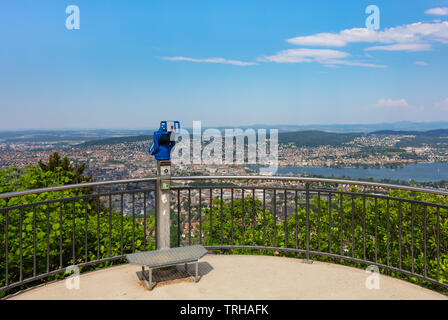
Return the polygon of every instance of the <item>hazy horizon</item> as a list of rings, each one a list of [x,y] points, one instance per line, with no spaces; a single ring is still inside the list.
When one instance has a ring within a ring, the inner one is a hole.
[[[297,128],[304,127],[308,128],[331,127],[341,128],[346,127],[382,127],[386,128],[391,127],[395,127],[395,130],[400,130],[399,124],[406,125],[404,130],[411,130],[413,126],[417,126],[416,131],[432,130],[439,129],[448,129],[448,121],[424,121],[420,122],[404,121],[396,121],[394,122],[360,123],[335,123],[295,124],[271,124],[255,123],[247,125],[236,126],[232,124],[225,125],[211,126],[202,124],[202,128],[239,128],[237,127],[246,128],[260,128],[264,127],[267,128],[286,127]],[[23,128],[0,130],[0,132],[16,132],[39,131],[92,131],[111,130],[135,131],[156,130],[158,126],[151,127],[137,127],[133,128],[131,127],[125,128],[116,127],[104,128],[64,128]],[[184,126],[185,122],[181,122],[182,127],[188,129],[192,129],[191,122],[190,125]]]

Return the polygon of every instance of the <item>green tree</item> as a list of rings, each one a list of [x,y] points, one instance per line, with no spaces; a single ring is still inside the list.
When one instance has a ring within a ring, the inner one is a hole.
[[[99,196],[84,188],[76,188],[63,191],[50,192],[0,199],[0,250],[3,257],[0,261],[0,288],[6,284],[6,260],[4,254],[6,250],[6,237],[8,241],[8,283],[12,283],[72,265],[119,256],[128,252],[154,249],[154,216],[147,215],[145,235],[142,219],[134,219],[108,207],[108,196]],[[72,166],[67,158],[61,159],[58,154],[53,154],[46,165],[41,161],[36,165],[22,170],[13,167],[0,171],[0,193],[71,184],[91,181],[91,177],[83,175],[85,166]],[[84,267],[83,271],[103,267],[115,263],[110,261],[91,267]],[[45,281],[65,277],[62,273],[37,282]],[[23,206],[7,210],[1,210],[1,208],[10,208],[19,205]],[[19,288],[37,284],[34,282]]]
[[[43,172],[49,172],[58,173],[64,177],[65,184],[75,184],[93,181],[92,175],[86,176],[85,177],[84,173],[86,166],[84,163],[79,165],[73,165],[67,157],[62,158],[56,151],[49,158],[47,164],[46,164],[41,160],[38,161],[38,165]]]

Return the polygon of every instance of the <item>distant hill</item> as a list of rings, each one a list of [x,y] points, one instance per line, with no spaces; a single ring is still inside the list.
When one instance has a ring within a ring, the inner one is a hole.
[[[78,147],[87,147],[94,146],[107,145],[111,145],[125,143],[131,143],[145,141],[154,139],[152,135],[140,135],[138,136],[118,137],[95,140],[89,141],[76,145]]]
[[[384,130],[373,132],[372,131],[371,135],[410,135],[416,137],[410,137],[402,139],[395,146],[399,148],[408,147],[420,147],[428,145],[438,148],[446,148],[448,141],[448,129],[435,129],[437,130],[421,131],[404,131]]]
[[[413,135],[418,136],[439,137],[447,137],[448,135],[448,129],[435,129],[437,130],[421,131],[406,131],[386,130],[376,131],[369,134],[382,135]]]
[[[333,133],[314,130],[307,131],[291,132],[279,133],[279,143],[292,143],[301,147],[313,147],[323,145],[327,145],[338,146],[350,141],[359,136],[364,135],[361,133]],[[141,135],[139,136],[117,137],[89,141],[76,145],[78,147],[85,147],[105,145],[111,145],[125,143],[131,143],[152,140],[153,136],[151,135]]]
[[[338,133],[315,130],[306,130],[308,131],[282,132],[279,133],[279,143],[284,144],[292,143],[299,147],[314,147],[323,145],[340,146],[358,137],[367,135],[361,132],[353,133]],[[441,137],[448,137],[448,129],[439,129],[427,131],[406,131],[384,130],[372,132],[370,135],[414,135],[417,137],[404,139],[397,145],[398,147],[411,146],[415,146],[445,142],[446,139],[441,139]],[[85,142],[77,145],[79,147],[85,147],[105,145],[111,145],[125,143],[131,143],[152,140],[153,135],[140,135],[136,136],[117,137],[94,140]]]
[[[6,131],[0,131],[0,141],[10,143],[35,142],[73,141],[92,141],[116,137],[125,137],[152,134],[153,130],[139,130],[117,129],[80,129],[78,130],[28,130]]]
[[[419,122],[401,121],[399,122],[364,124],[331,124],[293,125],[284,125],[278,124],[274,125],[260,124],[255,124],[247,126],[239,126],[238,128],[244,129],[251,128],[256,129],[260,128],[269,129],[277,129],[281,132],[317,131],[322,131],[336,133],[357,133],[361,132],[368,133],[381,130],[393,130],[398,131],[402,130],[407,131],[425,131],[439,129],[448,129],[448,121],[428,122]],[[232,126],[228,126],[224,128],[232,128]],[[222,129],[219,126],[218,129]]]
[[[313,124],[309,125],[265,124],[259,124],[235,126],[231,124],[224,126],[210,127],[203,123],[202,130],[210,128],[214,128],[224,132],[224,129],[237,128],[244,129],[278,129],[280,133],[288,133],[310,131],[322,131],[332,133],[369,133],[385,131],[430,132],[428,131],[448,130],[448,121],[428,122],[416,122],[403,121],[399,122],[366,124]],[[148,128],[142,129],[43,129],[39,130],[35,129],[23,130],[3,130],[0,127],[0,141],[9,143],[22,142],[59,141],[94,141],[108,138],[150,135],[159,127],[149,126]],[[181,126],[191,132],[191,122],[183,122]]]
[[[364,134],[360,133],[333,133],[314,130],[309,131],[303,131],[287,133],[279,133],[279,143],[293,143],[300,147],[314,147],[322,145],[340,146],[341,145],[352,140]]]

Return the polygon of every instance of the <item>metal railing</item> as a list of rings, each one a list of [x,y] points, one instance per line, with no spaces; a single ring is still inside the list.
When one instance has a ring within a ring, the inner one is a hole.
[[[344,180],[291,177],[242,176],[187,176],[172,177],[171,200],[171,246],[202,244],[209,250],[265,250],[302,255],[307,260],[316,257],[366,265],[375,265],[390,272],[418,279],[441,288],[448,288],[448,269],[444,260],[448,259],[448,191],[376,183]],[[6,199],[9,206],[0,208],[0,247],[3,257],[0,261],[0,292],[5,291],[64,273],[69,266],[75,265],[81,268],[108,264],[124,258],[126,253],[154,249],[156,245],[155,231],[156,189],[157,178],[149,178],[70,185],[0,194],[0,199]]]

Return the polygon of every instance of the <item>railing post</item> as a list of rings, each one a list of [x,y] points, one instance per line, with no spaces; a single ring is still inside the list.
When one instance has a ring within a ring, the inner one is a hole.
[[[171,161],[157,161],[157,170],[156,193],[156,217],[157,221],[156,232],[156,245],[158,250],[163,249],[170,248],[170,190],[171,168]]]
[[[309,220],[310,204],[310,196],[309,183],[306,183],[305,185],[306,197],[306,259],[302,262],[307,263],[313,263],[313,260],[310,260],[309,248],[310,236]]]

